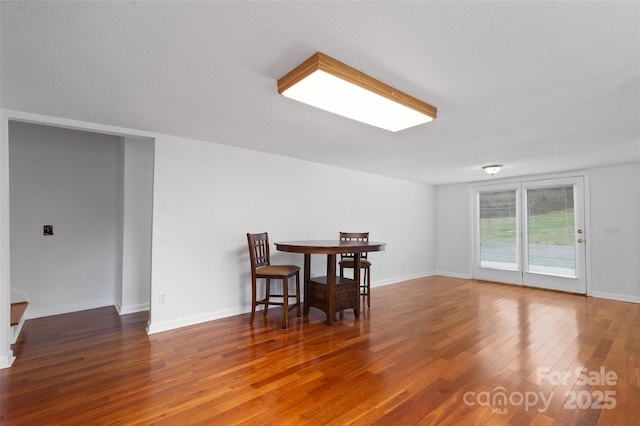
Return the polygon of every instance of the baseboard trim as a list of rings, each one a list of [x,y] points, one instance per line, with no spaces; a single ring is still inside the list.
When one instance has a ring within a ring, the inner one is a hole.
[[[442,271],[438,271],[437,270],[436,275],[454,278],[466,279],[469,280],[473,278],[468,274],[463,274],[451,272]]]
[[[592,291],[591,296],[594,297],[613,300],[625,302],[636,303],[640,303],[640,297],[628,295],[613,293],[594,291]]]
[[[205,313],[183,318],[168,321],[164,321],[153,323],[149,322],[147,328],[147,334],[153,334],[198,324],[245,313],[251,311],[246,308],[236,308],[234,309],[228,309]]]
[[[422,278],[438,275],[434,272],[424,272],[417,274],[407,275],[386,280],[378,280],[372,281],[371,286],[372,288],[376,287],[380,287],[405,281]]]
[[[149,321],[147,328],[147,334],[153,334],[198,324],[250,312],[250,306],[234,308],[216,311],[168,321],[164,321],[152,323]],[[414,279],[429,277],[436,275],[434,272],[424,272],[424,273],[408,275],[386,280],[382,280],[372,281],[371,287],[379,287],[387,285],[394,284]]]
[[[5,355],[1,355],[0,358],[0,369],[8,368],[12,365],[16,358],[13,355],[13,351],[9,350]]]
[[[151,308],[149,303],[145,303],[134,305],[130,305],[122,307],[119,303],[115,303],[115,307],[119,315],[124,315],[138,312],[147,311]]]

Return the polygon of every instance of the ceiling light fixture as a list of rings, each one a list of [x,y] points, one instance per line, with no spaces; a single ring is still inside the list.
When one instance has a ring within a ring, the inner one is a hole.
[[[483,166],[482,168],[486,173],[490,175],[494,175],[498,173],[501,169],[504,166],[500,165],[485,165],[487,166]]]
[[[296,68],[278,80],[277,84],[279,93],[287,97],[342,116],[394,132],[432,121],[437,115],[437,108],[389,86],[324,54],[317,52]]]

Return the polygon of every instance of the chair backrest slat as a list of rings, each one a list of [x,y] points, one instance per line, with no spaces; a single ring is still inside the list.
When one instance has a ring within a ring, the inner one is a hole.
[[[351,241],[364,242],[368,242],[369,238],[369,232],[340,232],[339,235],[340,241]],[[341,253],[341,259],[350,258],[354,257],[354,253]],[[367,252],[364,252],[360,254],[362,259],[367,259]]]
[[[247,233],[248,247],[249,245],[250,260],[252,269],[270,265],[270,256],[268,234],[266,233],[253,234]]]

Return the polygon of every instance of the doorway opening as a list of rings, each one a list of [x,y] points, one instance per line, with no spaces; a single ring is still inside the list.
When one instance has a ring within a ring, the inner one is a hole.
[[[151,231],[154,143],[152,138],[133,137],[73,129],[51,125],[8,120],[10,208],[10,289],[12,302],[27,301],[29,306],[25,314],[27,319],[72,312],[112,305],[122,314],[150,309],[151,261]]]

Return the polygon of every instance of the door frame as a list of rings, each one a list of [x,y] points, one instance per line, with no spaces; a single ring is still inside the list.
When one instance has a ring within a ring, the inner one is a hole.
[[[522,195],[520,182],[514,181],[515,182],[494,183],[486,185],[476,185],[472,187],[471,194],[471,214],[473,222],[471,240],[472,252],[471,263],[472,277],[476,279],[514,285],[522,286],[522,274],[523,262],[522,251],[517,248],[516,266],[516,270],[485,268],[481,268],[480,263],[479,239],[480,229],[479,215],[475,214],[479,211],[479,192],[498,192],[515,191],[516,209],[515,215],[516,219],[516,247],[522,246],[522,232],[520,219],[522,206],[519,201]]]
[[[41,125],[101,133],[135,139],[149,139],[154,145],[154,171],[155,169],[155,151],[158,135],[154,133],[88,122],[4,109],[0,109],[0,250],[0,369],[9,368],[15,360],[10,341],[12,333],[10,322],[10,293],[11,289],[10,276],[10,224],[9,215],[10,211],[9,186],[9,121],[19,121]],[[151,285],[149,291],[149,305],[150,317],[146,331],[150,328],[153,311],[153,278],[151,274]],[[152,203],[152,223],[153,228],[153,200]],[[155,183],[155,175],[154,173],[152,188]],[[149,262],[153,263],[152,257]]]
[[[586,295],[586,246],[584,241],[590,238],[587,234],[584,217],[586,206],[584,202],[584,178],[577,176],[570,177],[540,180],[530,180],[522,182],[522,215],[521,219],[523,224],[522,237],[522,250],[523,262],[522,266],[523,280],[523,285],[532,287],[570,292],[572,283],[584,281],[585,293],[577,293]],[[527,190],[533,189],[558,187],[572,185],[579,191],[574,192],[574,211],[574,227],[573,231],[576,260],[576,277],[566,277],[564,281],[554,280],[559,276],[551,274],[530,272],[527,270],[528,266],[529,244],[527,232],[528,210]],[[582,229],[584,234],[578,234],[576,227]],[[575,244],[578,238],[584,239],[582,243]]]
[[[585,245],[585,265],[586,295],[592,296],[591,281],[591,238],[590,195],[589,172],[584,170],[540,175],[529,175],[484,181],[475,182],[469,185],[469,215],[470,225],[469,230],[470,260],[469,269],[472,279],[491,281],[514,285],[523,286],[522,270],[523,264],[522,253],[518,254],[518,264],[520,271],[516,274],[511,271],[503,271],[507,273],[496,277],[480,272],[477,264],[479,257],[479,249],[476,244],[477,240],[476,236],[479,231],[479,222],[476,215],[478,188],[496,188],[496,191],[508,189],[517,185],[521,188],[524,181],[542,181],[566,178],[583,178],[583,186]],[[522,234],[523,230],[518,219],[518,244],[522,245]],[[519,190],[517,196],[523,196]],[[518,281],[514,279],[519,275]],[[520,211],[516,214],[521,215]]]

